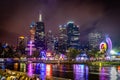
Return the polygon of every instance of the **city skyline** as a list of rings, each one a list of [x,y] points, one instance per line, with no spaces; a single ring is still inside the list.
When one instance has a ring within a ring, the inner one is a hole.
[[[71,20],[75,22],[75,24],[79,25],[81,36],[82,39],[89,31],[93,31],[95,29],[102,31],[110,35],[114,41],[118,41],[120,36],[119,37],[120,15],[119,17],[120,12],[120,8],[119,4],[120,4],[118,1],[110,0],[96,0],[98,1],[92,0],[74,0],[76,1],[70,0],[51,0],[53,1],[47,0],[31,0],[33,1],[25,0],[27,1],[21,0],[17,1],[15,0],[9,1],[11,0],[6,0],[4,1],[0,1],[0,8],[1,12],[0,19],[0,41],[5,41],[12,44],[16,44],[15,40],[16,42],[17,37],[22,35],[27,36],[29,35],[29,27],[30,25],[33,21],[36,22],[39,20],[39,14],[40,12],[43,16],[43,21],[45,24],[45,26],[46,32],[51,29],[54,34],[58,34],[58,30],[59,25],[64,24]]]

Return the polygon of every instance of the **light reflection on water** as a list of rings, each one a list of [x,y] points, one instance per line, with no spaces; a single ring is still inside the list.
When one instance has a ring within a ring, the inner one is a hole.
[[[20,70],[21,72],[26,72],[26,63],[20,63]],[[19,70],[17,69],[17,70]],[[17,67],[18,68],[18,67]]]
[[[7,63],[6,64],[4,63],[0,63],[0,68],[3,69],[7,68],[8,69],[24,72],[28,72],[26,73],[30,76],[33,76],[33,74],[37,74],[38,76],[42,78],[42,80],[45,80],[46,75],[48,77],[54,76],[55,77],[57,77],[68,78],[74,80],[119,80],[120,78],[120,66],[116,66],[102,67],[97,67],[87,66],[83,64],[73,64],[75,65],[62,64],[64,65],[60,64],[61,65],[55,64],[50,64],[38,63],[34,63],[28,62],[30,63],[15,63],[11,64]]]
[[[110,80],[117,80],[117,72],[115,67],[111,67],[110,74]]]
[[[77,65],[73,65],[74,75],[75,75],[74,79],[76,80],[80,80],[78,79],[83,80],[88,80],[88,66],[86,66],[83,64],[78,65],[77,63]]]
[[[33,75],[33,64],[31,63],[29,63],[27,69],[28,70],[27,73],[31,78]]]

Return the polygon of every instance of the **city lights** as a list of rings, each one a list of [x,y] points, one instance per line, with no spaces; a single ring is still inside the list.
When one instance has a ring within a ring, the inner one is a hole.
[[[28,0],[16,0],[12,1],[8,0],[0,0],[0,9],[1,13],[0,14],[0,56],[0,80],[120,80],[120,34],[119,36],[120,30],[120,1],[114,0]]]
[[[117,53],[113,50],[111,50],[110,53],[111,55],[115,55]]]

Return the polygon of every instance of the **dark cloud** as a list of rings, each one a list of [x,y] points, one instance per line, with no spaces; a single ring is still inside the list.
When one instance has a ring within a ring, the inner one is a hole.
[[[47,32],[50,28],[54,33],[58,33],[58,26],[61,24],[65,24],[70,20],[74,21],[77,25],[81,25],[80,26],[81,37],[85,35],[90,31],[97,29],[101,31],[103,31],[109,34],[114,38],[116,38],[113,40],[117,40],[119,35],[119,30],[120,22],[119,24],[120,19],[120,15],[119,17],[120,11],[120,4],[118,0],[1,0],[0,3],[0,39],[9,42],[14,43],[17,37],[18,36],[23,35],[27,36],[29,33],[29,25],[30,25],[32,21],[38,21],[38,17],[39,13],[42,13],[43,15],[43,20],[45,23],[45,27]]]

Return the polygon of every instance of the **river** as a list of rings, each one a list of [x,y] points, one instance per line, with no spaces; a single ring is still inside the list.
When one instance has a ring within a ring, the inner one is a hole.
[[[0,63],[0,68],[3,69],[8,69],[22,72],[26,72],[29,76],[33,76],[31,75],[36,74],[44,80],[44,79],[47,75],[49,77],[51,76],[65,78],[73,80],[119,80],[120,78],[120,66],[112,66],[102,67],[88,66],[84,64],[71,64],[73,65],[67,64],[50,64],[38,63],[34,63],[28,62],[30,63]]]

